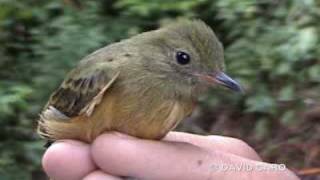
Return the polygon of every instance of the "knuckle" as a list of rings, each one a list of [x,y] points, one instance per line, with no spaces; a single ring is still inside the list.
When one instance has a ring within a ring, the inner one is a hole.
[[[245,157],[253,160],[258,160],[258,161],[262,160],[260,158],[253,148],[250,146],[244,141],[239,139],[233,138],[233,144],[234,148],[238,149],[238,150],[240,154],[241,155]]]
[[[231,138],[230,140],[234,146],[242,149],[250,149],[252,148],[248,145],[249,144],[244,141],[240,139],[235,138]]]
[[[223,137],[224,140],[227,145],[232,152],[237,155],[250,159],[254,160],[261,161],[260,157],[258,155],[255,151],[249,144],[244,141],[243,140],[231,137]],[[209,138],[213,138],[217,136],[208,136]]]

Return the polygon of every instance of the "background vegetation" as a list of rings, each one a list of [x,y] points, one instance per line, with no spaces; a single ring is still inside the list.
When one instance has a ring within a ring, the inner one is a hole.
[[[97,0],[93,1],[49,0],[45,1],[35,0],[0,0],[0,147],[0,180],[25,179],[44,179],[40,166],[41,155],[44,150],[43,143],[34,132],[38,115],[50,94],[62,80],[65,74],[84,56],[96,49],[110,43],[144,31],[154,29],[167,22],[183,17],[202,19],[212,27],[223,42],[225,49],[227,71],[244,85],[247,92],[243,95],[237,95],[217,89],[211,91],[200,100],[201,106],[192,118],[186,120],[178,129],[203,134],[219,134],[233,136],[243,139],[258,150],[264,160],[277,163],[283,163],[306,179],[320,179],[316,174],[320,165],[320,47],[320,1],[316,0],[194,0],[175,1],[167,0]]]

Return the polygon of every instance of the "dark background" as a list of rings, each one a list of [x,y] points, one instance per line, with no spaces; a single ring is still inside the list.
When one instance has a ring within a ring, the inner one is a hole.
[[[200,106],[193,116],[180,125],[179,130],[202,134],[214,134],[225,135],[241,138],[256,149],[265,161],[285,164],[305,179],[319,179],[320,155],[320,18],[320,1],[316,0],[192,0],[177,1],[167,0],[98,0],[92,1],[60,0],[0,0],[0,180],[27,179],[44,179],[40,165],[44,142],[40,140],[34,130],[38,116],[49,95],[59,84],[67,72],[84,56],[100,47],[141,32],[151,30],[169,22],[181,18],[200,18],[211,26],[225,46],[227,73],[241,82],[245,89],[245,95],[236,94],[220,89],[214,89],[200,99]]]

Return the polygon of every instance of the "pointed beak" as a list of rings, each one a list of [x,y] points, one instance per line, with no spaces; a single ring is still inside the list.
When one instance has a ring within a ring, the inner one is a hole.
[[[217,83],[230,89],[237,92],[243,92],[242,88],[241,87],[238,82],[237,82],[224,73],[222,72],[221,72],[216,75],[215,74],[215,79]]]
[[[203,76],[204,75],[199,76],[203,79],[212,84],[218,84],[223,86],[234,91],[239,92],[243,92],[242,88],[241,87],[238,82],[237,82],[224,73],[223,72],[219,72],[219,73],[212,74]]]

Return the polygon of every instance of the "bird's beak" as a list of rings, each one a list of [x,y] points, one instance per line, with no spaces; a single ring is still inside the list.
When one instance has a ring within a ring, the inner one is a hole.
[[[230,89],[237,92],[241,92],[243,91],[241,87],[238,82],[237,82],[224,73],[222,72],[218,72],[220,73],[216,73],[207,75],[200,75],[200,79],[201,78],[205,80],[211,84],[218,84],[228,88],[229,89]]]

